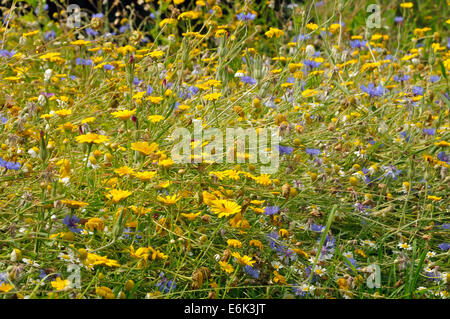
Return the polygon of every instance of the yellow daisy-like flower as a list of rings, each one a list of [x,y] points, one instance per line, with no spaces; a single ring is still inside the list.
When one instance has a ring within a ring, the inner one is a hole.
[[[173,196],[168,195],[165,197],[164,197],[160,195],[157,198],[158,201],[166,205],[173,205],[177,203],[180,199],[176,194],[172,195]]]
[[[151,115],[146,118],[152,123],[157,123],[163,120],[164,118],[163,116],[159,115]]]
[[[12,285],[5,282],[3,282],[0,286],[0,292],[6,293],[10,291],[14,288]]]
[[[236,261],[240,264],[244,266],[247,265],[253,267],[253,264],[257,261],[253,260],[250,256],[245,255],[241,256],[238,252],[232,252],[231,255],[236,258]]]
[[[139,152],[145,155],[149,155],[153,153],[157,150],[159,145],[157,143],[153,143],[149,145],[148,142],[136,142],[131,144],[131,149]]]
[[[271,184],[272,182],[269,175],[268,174],[264,174],[255,178],[256,182],[261,185],[266,186]]]
[[[151,171],[146,171],[144,172],[138,172],[134,174],[134,176],[142,181],[149,181],[154,178],[155,175],[156,177],[157,172]]]
[[[229,239],[228,241],[227,239],[227,245],[234,248],[241,248],[242,246],[242,242],[238,241],[240,240],[233,239]]]
[[[283,31],[277,28],[274,28],[270,27],[269,31],[265,32],[265,35],[269,38],[271,38],[275,36],[277,38],[281,37],[284,33]]]
[[[114,170],[115,173],[119,174],[119,176],[129,175],[133,175],[134,174],[134,170],[131,168],[127,166],[124,166]]]
[[[51,282],[51,286],[57,290],[62,290],[66,288],[66,287],[70,285],[70,282],[67,280],[63,280],[59,277],[57,277],[56,280],[55,280]]]
[[[124,190],[116,189],[112,189],[108,195],[112,200],[115,204],[116,203],[128,197],[132,194],[132,192]]]
[[[109,141],[109,138],[106,136],[93,133],[90,133],[82,135],[76,137],[75,140],[79,143],[86,143],[93,144],[91,143],[98,144],[103,143]]]
[[[410,8],[411,8],[415,5],[411,2],[403,2],[405,3],[402,3],[401,2],[400,7],[409,9]]]
[[[94,218],[96,217],[92,218],[91,218],[86,222],[85,227],[85,228],[90,230],[93,231],[94,229],[98,231],[103,231],[103,230],[105,226],[103,220],[99,218]]]
[[[258,248],[262,251],[264,247],[261,241],[257,240],[251,240],[249,244],[251,246],[257,247]]]
[[[156,50],[158,51],[154,51],[150,52],[147,54],[146,55],[151,57],[154,58],[159,58],[164,56],[164,51],[160,50]]]
[[[127,120],[136,113],[136,109],[132,109],[134,110],[122,110],[110,113],[116,118],[120,118],[122,120]]]
[[[167,159],[160,160],[158,163],[159,166],[164,166],[162,167],[167,168],[171,166],[175,163],[171,158],[167,158]]]
[[[67,199],[65,199],[61,201],[62,203],[63,204],[70,208],[80,208],[84,207],[88,205],[88,203]]]
[[[224,261],[220,261],[219,264],[222,270],[229,274],[233,272],[234,270],[234,269],[228,262]]]
[[[224,200],[214,200],[211,209],[216,215],[217,213],[219,218],[226,217],[236,214],[241,212],[241,206],[236,203],[232,201]]]
[[[63,109],[55,111],[55,115],[56,114],[63,117],[69,115],[73,114],[72,113],[72,111],[68,109]]]
[[[210,101],[216,101],[223,95],[220,93],[211,93],[204,96],[204,98],[205,100]]]
[[[147,100],[151,102],[152,103],[159,104],[163,99],[163,97],[159,96],[149,96],[144,99]]]
[[[70,42],[71,45],[77,45],[82,46],[87,45],[91,43],[90,41],[81,40],[78,40]]]

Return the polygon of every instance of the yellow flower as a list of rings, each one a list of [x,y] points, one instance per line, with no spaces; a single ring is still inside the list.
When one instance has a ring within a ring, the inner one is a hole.
[[[306,23],[306,28],[310,30],[315,30],[319,28],[319,26],[317,24],[313,23],[308,23],[307,25]]]
[[[232,252],[231,255],[236,258],[237,262],[242,265],[244,266],[247,265],[253,267],[253,264],[257,261],[253,260],[252,259],[252,258],[246,255],[241,256],[238,252]]]
[[[172,24],[177,24],[177,20],[172,18],[167,18],[163,19],[159,24],[160,29],[161,28],[167,24],[171,25]]]
[[[427,198],[432,200],[437,201],[442,200],[442,197],[432,196],[434,195],[428,195]]]
[[[81,40],[77,40],[69,43],[72,45],[77,45],[82,46],[87,45],[91,43],[90,41]]]
[[[128,197],[132,194],[132,192],[124,190],[116,189],[112,189],[108,195],[110,195],[107,197],[111,198],[112,196],[112,200],[115,204],[116,203]]]
[[[204,97],[205,100],[210,101],[216,101],[223,95],[220,93],[209,93],[211,94],[206,94]]]
[[[277,38],[281,37],[284,33],[283,31],[277,28],[274,28],[270,27],[269,31],[265,32],[265,35],[269,38],[271,38],[275,36]]]
[[[99,231],[103,231],[104,227],[104,223],[102,219],[93,217],[95,218],[91,218],[86,222],[85,227],[85,228],[90,230],[92,231],[95,229]]]
[[[157,51],[153,51],[146,54],[146,55],[151,57],[154,58],[159,58],[164,56],[164,51],[160,50],[155,50]]]
[[[106,136],[93,133],[89,133],[87,134],[78,136],[74,139],[79,143],[92,143],[99,144],[104,142],[109,141],[109,138]]]
[[[164,118],[163,116],[159,115],[151,115],[146,118],[152,123],[157,123],[163,120]]]
[[[133,115],[136,113],[136,109],[132,109],[134,110],[122,110],[110,113],[116,118],[120,118],[122,120],[127,120]]]
[[[227,241],[227,245],[234,248],[240,248],[242,247],[242,243],[238,240],[234,239],[230,239],[228,240]]]
[[[66,288],[66,287],[70,285],[70,282],[67,280],[61,280],[61,278],[59,277],[57,277],[56,280],[55,280],[51,282],[51,286],[57,290],[62,290]]]
[[[103,297],[107,299],[115,299],[115,296],[111,289],[107,287],[103,286],[99,287],[96,287],[96,294]]]
[[[158,145],[157,143],[153,143],[149,145],[148,142],[136,142],[131,144],[131,149],[139,152],[145,155],[149,155],[153,153],[158,149]]]
[[[405,3],[401,3],[400,6],[400,7],[404,8],[408,8],[408,9],[413,7],[415,5],[411,2],[403,2]]]
[[[163,99],[163,97],[159,96],[149,96],[145,98],[145,100],[149,100],[152,103],[159,104]]]
[[[219,215],[218,216],[219,218],[226,217],[236,214],[241,212],[241,206],[234,202],[226,200],[216,200],[212,202],[212,206],[211,209],[214,213]]]
[[[219,264],[222,270],[229,274],[233,272],[234,270],[234,269],[228,262],[224,261],[220,261]]]
[[[160,202],[170,206],[176,204],[180,199],[176,194],[172,195],[173,196],[168,195],[165,197],[158,195],[157,200]]]
[[[287,284],[287,283],[284,277],[275,270],[273,273],[274,275],[274,279],[272,280],[276,283]]]
[[[257,247],[258,248],[262,251],[264,247],[261,241],[257,240],[251,240],[249,244],[251,246]]]
[[[147,171],[143,172],[138,172],[134,174],[134,176],[142,181],[148,181],[152,179],[157,173],[158,172],[150,171]]]
[[[55,111],[55,115],[56,114],[63,117],[69,115],[73,114],[72,113],[72,111],[68,109],[63,109]]]
[[[175,162],[170,158],[168,158],[166,159],[160,160],[158,163],[159,166],[163,166],[165,168],[172,166]]]
[[[131,168],[127,166],[124,166],[114,170],[115,173],[119,174],[119,176],[130,175],[134,174],[134,170]]]
[[[73,200],[65,199],[61,201],[62,203],[63,204],[70,208],[80,208],[84,207],[88,205],[89,204],[84,202],[78,201]]]
[[[268,174],[264,174],[255,178],[256,182],[261,185],[266,186],[271,184],[272,182],[269,175]]]
[[[0,292],[6,293],[13,289],[14,287],[12,285],[5,282],[3,282],[0,286]]]

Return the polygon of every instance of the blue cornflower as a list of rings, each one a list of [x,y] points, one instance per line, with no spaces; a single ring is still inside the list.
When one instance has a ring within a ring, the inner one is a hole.
[[[0,51],[0,56],[4,57],[11,58],[15,55],[16,51],[12,50],[13,51],[9,51],[5,49],[1,50]]]
[[[434,76],[430,76],[430,82],[433,83],[434,83],[440,80],[440,77],[437,75],[432,75]]]
[[[394,81],[399,82],[407,82],[410,78],[410,76],[409,75],[405,75],[401,76],[395,75],[393,78]]]
[[[94,37],[98,35],[99,33],[99,32],[91,28],[87,28],[86,31],[86,32],[88,36],[92,36]]]
[[[265,206],[264,214],[267,215],[273,215],[277,213],[278,213],[279,209],[279,206],[267,206],[266,208]]]
[[[0,116],[0,123],[2,124],[6,124],[8,121],[9,120],[5,117],[1,115]]]
[[[441,244],[437,246],[443,251],[448,251],[450,248],[450,243],[441,243]]]
[[[424,89],[422,87],[418,86],[414,86],[412,89],[412,93],[416,96],[421,95],[423,95]]]
[[[148,85],[147,88],[146,94],[149,95],[150,95],[154,90],[151,85]]]
[[[310,228],[311,231],[318,232],[322,232],[325,228],[326,227],[319,224],[311,223]]]
[[[433,137],[436,133],[436,129],[434,128],[430,128],[428,129],[424,128],[423,131],[426,135],[433,135]]]
[[[93,18],[100,18],[100,19],[104,17],[103,13],[95,13],[97,14],[93,14],[92,17]]]
[[[255,85],[257,82],[256,80],[249,76],[243,76],[240,78],[241,82],[251,85]]]
[[[243,269],[245,273],[246,273],[252,277],[256,279],[258,279],[260,274],[258,270],[257,269],[252,267],[248,265],[245,265]]]
[[[176,288],[176,284],[174,280],[172,279],[169,280],[169,279],[165,277],[164,272],[161,272],[159,276],[161,278],[160,280],[156,285],[161,292],[168,293],[175,290]]]
[[[279,151],[280,155],[284,154],[288,154],[289,155],[293,152],[293,148],[292,147],[279,145]]]
[[[401,24],[403,21],[403,17],[401,16],[397,16],[394,18],[394,22],[398,24]]]
[[[114,70],[115,68],[113,65],[109,64],[105,64],[104,67],[105,70]]]
[[[406,142],[409,142],[410,140],[410,135],[408,135],[406,131],[402,131],[404,132],[400,132],[400,134],[404,139],[405,137]]]
[[[77,226],[76,224],[80,223],[81,220],[76,216],[74,215],[66,215],[63,221],[63,225],[64,223],[70,231],[74,233],[80,233],[81,231],[81,229],[77,228]]]
[[[137,86],[141,84],[143,81],[139,79],[136,77],[133,79],[133,85]]]
[[[304,35],[300,34],[300,35],[295,36],[292,41],[292,42],[296,42],[301,41],[308,40],[312,37],[308,35]]]
[[[356,48],[366,48],[367,46],[367,41],[364,40],[362,41],[358,39],[356,40],[354,40],[350,41],[350,46],[355,49]]]
[[[135,231],[129,227],[126,227],[124,230],[123,234],[123,238],[128,239],[130,239],[135,233]],[[138,239],[142,239],[142,236],[138,234],[136,234],[136,240],[135,238],[134,242],[137,242]],[[138,230],[137,232],[139,233],[140,231]]]
[[[7,169],[8,170],[19,170],[21,166],[20,163],[16,162],[11,162],[4,160],[1,156],[0,158],[0,167],[3,167]]]
[[[321,151],[318,149],[310,148],[306,148],[305,151],[305,153],[313,156],[317,156],[320,155]]]
[[[56,32],[53,30],[49,30],[51,31],[46,32],[44,35],[45,40],[48,41],[53,40],[56,36]]]
[[[442,151],[437,154],[437,158],[441,161],[448,163],[449,163],[450,159],[450,156],[448,155],[446,155],[444,151]]]
[[[369,83],[367,87],[363,85],[360,86],[361,90],[366,93],[372,97],[380,97],[385,93],[386,89],[385,89],[380,85],[379,84],[376,88],[375,85],[373,83]]]
[[[236,15],[236,18],[240,21],[247,21],[245,22],[253,20],[256,18],[256,15],[252,13],[246,13],[248,14],[242,13],[240,13]]]
[[[126,32],[129,28],[129,26],[130,25],[126,24],[124,25],[119,28],[119,32],[122,33]]]
[[[317,62],[311,59],[312,60],[305,60],[303,63],[311,69],[319,67],[322,63],[321,62]]]

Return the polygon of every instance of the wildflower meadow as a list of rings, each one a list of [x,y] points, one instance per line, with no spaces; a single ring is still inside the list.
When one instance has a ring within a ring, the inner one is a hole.
[[[300,1],[165,0],[105,1],[13,0],[1,1],[0,56],[0,299],[445,299],[449,297],[450,267],[449,165],[450,161],[449,92],[450,63],[449,0],[382,1],[344,0]]]

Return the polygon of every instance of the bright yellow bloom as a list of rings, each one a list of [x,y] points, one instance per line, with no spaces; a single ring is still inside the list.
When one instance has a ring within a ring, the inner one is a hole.
[[[224,200],[216,200],[212,202],[212,205],[211,209],[216,215],[217,213],[219,218],[226,217],[236,214],[241,212],[241,206],[236,203],[232,201]]]
[[[206,94],[204,97],[205,100],[210,101],[216,101],[223,95],[220,93],[209,93],[211,94]]]
[[[103,143],[109,141],[109,138],[106,136],[93,133],[90,133],[82,135],[76,137],[75,140],[79,143],[87,143],[91,144],[93,143],[98,144]]]
[[[404,8],[408,8],[408,9],[413,7],[415,5],[411,2],[403,2],[405,3],[401,3],[400,6],[400,7]]]
[[[61,201],[62,203],[63,204],[70,208],[80,208],[84,207],[88,205],[88,203],[79,201],[72,200],[68,199],[65,199]]]
[[[55,280],[51,282],[51,286],[57,290],[62,290],[66,288],[66,287],[70,285],[70,282],[67,280],[61,280],[61,278],[59,277],[57,277],[56,280]]]
[[[131,168],[127,166],[124,166],[114,170],[115,173],[119,174],[119,176],[129,175],[133,175],[134,174],[134,170]]]
[[[191,221],[195,220],[201,213],[202,212],[197,212],[199,213],[181,213],[181,215]]]
[[[98,231],[103,231],[103,230],[105,226],[103,220],[99,218],[94,218],[96,217],[92,218],[91,218],[86,222],[85,227],[85,228],[90,230],[93,231],[94,229]]]
[[[278,38],[285,34],[284,33],[283,31],[277,28],[274,28],[270,27],[269,31],[265,32],[265,35],[269,38],[275,37]]]
[[[124,190],[116,189],[112,189],[108,195],[107,196],[112,199],[113,202],[116,203],[128,197],[132,194],[132,192]]]
[[[227,239],[227,245],[234,248],[241,248],[242,246],[242,242],[238,241],[240,240],[233,239],[229,239],[228,241]]]
[[[173,196],[168,195],[165,197],[158,195],[157,199],[158,201],[167,205],[173,205],[177,203],[180,199],[177,195],[178,194],[171,195]]]
[[[255,178],[256,182],[261,185],[266,186],[271,184],[272,182],[269,175],[268,174],[264,174]]]
[[[146,171],[144,172],[138,172],[134,174],[134,176],[142,181],[147,181],[151,180],[155,175],[156,177],[157,172],[151,171]]]
[[[224,261],[220,261],[219,264],[222,270],[229,274],[233,272],[234,270],[234,269],[228,262]]]
[[[244,266],[247,265],[253,267],[253,264],[257,262],[254,260],[252,260],[252,258],[246,255],[241,256],[238,252],[232,252],[231,255],[236,258],[237,262],[240,264]]]
[[[3,282],[0,286],[0,292],[6,293],[13,289],[14,287],[12,285],[5,282]]]
[[[151,115],[146,118],[152,123],[157,123],[163,120],[164,118],[163,116],[159,115]]]
[[[120,118],[122,120],[127,120],[133,115],[136,113],[136,109],[132,109],[134,110],[122,110],[110,113],[116,118]]]
[[[139,152],[145,155],[149,155],[153,153],[157,150],[159,145],[158,144],[153,142],[153,143],[149,145],[148,142],[136,142],[131,144],[131,149]]]

